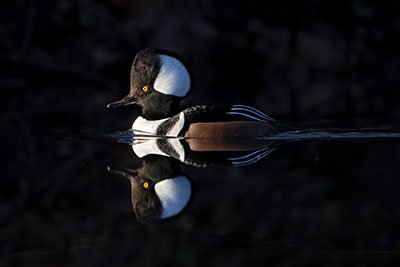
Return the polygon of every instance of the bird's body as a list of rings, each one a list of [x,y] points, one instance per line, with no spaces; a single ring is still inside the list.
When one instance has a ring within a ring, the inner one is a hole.
[[[243,138],[257,138],[270,135],[272,133],[276,133],[276,129],[270,124],[250,121],[231,121],[229,122],[206,122],[194,123],[190,124],[189,129],[185,132],[184,137],[191,138],[210,139],[214,138],[217,139],[232,138],[230,139]]]
[[[132,129],[148,135],[209,139],[246,138],[256,138],[266,136],[290,129],[285,125],[280,123],[254,108],[243,105],[195,105],[184,108],[180,105],[180,101],[189,95],[193,88],[193,78],[188,66],[180,56],[168,51],[152,49],[146,49],[139,52],[134,59],[131,70],[131,84],[130,93],[121,100],[112,103],[107,106],[112,107],[136,104],[142,108],[142,115],[137,118],[132,125]]]
[[[140,116],[133,122],[132,129],[148,134],[173,137],[202,138],[212,138],[216,139],[233,138],[256,138],[266,136],[277,133],[283,126],[271,118],[267,117],[265,114],[257,113],[249,107],[243,106],[219,105],[200,105],[187,108],[173,116],[157,120],[150,120]]]

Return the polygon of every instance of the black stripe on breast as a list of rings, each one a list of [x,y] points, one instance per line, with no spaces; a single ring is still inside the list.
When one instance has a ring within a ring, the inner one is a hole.
[[[157,141],[157,145],[161,151],[172,157],[177,159],[180,160],[180,156],[173,147],[168,141],[168,139],[158,139]]]
[[[174,116],[160,124],[156,131],[156,133],[157,135],[166,136],[170,130],[179,120],[179,112],[178,114]]]

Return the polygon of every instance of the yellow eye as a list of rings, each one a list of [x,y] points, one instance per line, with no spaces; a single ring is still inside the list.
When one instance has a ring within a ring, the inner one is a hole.
[[[143,187],[147,189],[149,186],[148,182],[144,182],[143,185]]]
[[[143,86],[142,89],[144,92],[148,91],[148,86]]]

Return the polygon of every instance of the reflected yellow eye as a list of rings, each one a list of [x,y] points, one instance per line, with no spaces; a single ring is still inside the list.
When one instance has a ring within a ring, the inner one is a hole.
[[[148,86],[143,86],[142,89],[144,92],[148,91]]]
[[[143,185],[143,187],[147,189],[149,186],[148,182],[144,182]]]

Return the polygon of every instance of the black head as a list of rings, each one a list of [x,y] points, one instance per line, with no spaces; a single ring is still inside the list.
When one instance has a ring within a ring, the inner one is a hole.
[[[148,48],[137,53],[133,62],[131,69],[131,73],[130,92],[127,96],[120,100],[107,105],[109,108],[134,104],[139,105],[142,109],[143,116],[147,119],[159,119],[171,116],[178,112],[181,100],[187,96],[191,92],[193,85],[193,81],[191,72],[186,64],[180,56],[172,52],[164,50],[152,49]]]

